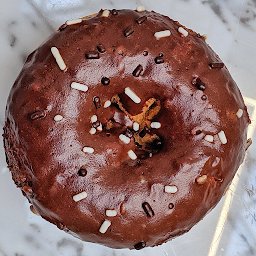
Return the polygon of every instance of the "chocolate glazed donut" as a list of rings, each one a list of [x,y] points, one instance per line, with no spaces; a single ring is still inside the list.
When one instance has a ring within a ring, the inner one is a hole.
[[[163,15],[141,9],[134,10],[102,10],[95,16],[66,22],[29,56],[10,93],[7,105],[4,132],[4,143],[8,165],[16,184],[41,216],[67,232],[87,241],[100,243],[115,248],[131,248],[140,249],[146,246],[156,246],[189,230],[217,204],[235,174],[245,155],[247,126],[249,122],[247,111],[238,88],[221,60],[206,43],[203,37]]]

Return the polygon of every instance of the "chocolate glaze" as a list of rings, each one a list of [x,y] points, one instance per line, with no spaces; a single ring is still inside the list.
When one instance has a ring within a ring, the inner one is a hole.
[[[246,134],[249,118],[239,90],[225,67],[211,68],[210,63],[223,63],[206,43],[203,37],[186,28],[189,33],[186,37],[178,32],[179,23],[152,11],[113,10],[108,17],[102,17],[102,10],[94,17],[85,18],[78,24],[61,26],[60,30],[55,32],[37,49],[28,58],[10,93],[6,111],[6,123],[4,129],[4,140],[7,162],[15,182],[42,217],[83,240],[100,243],[115,248],[126,247],[140,249],[146,246],[155,246],[188,231],[218,203],[244,157],[246,145]],[[57,47],[67,67],[65,70],[61,70],[51,52],[51,47]],[[124,91],[127,86],[139,97],[140,103],[135,103]],[[86,92],[71,88],[72,81],[89,86]],[[157,39],[153,34],[167,29],[171,31],[171,36]],[[105,220],[111,221],[111,225],[105,233],[100,233],[99,229]],[[72,197],[84,191],[88,196],[76,203]],[[218,136],[219,131],[224,131],[228,143],[223,144]],[[118,138],[121,133],[131,140],[127,145]],[[118,214],[112,217],[106,216],[106,210],[115,210]],[[84,146],[94,148],[94,153],[83,153]],[[173,193],[165,193],[165,186],[178,189]],[[129,149],[136,153],[137,159],[131,159],[128,154]],[[206,135],[212,135],[214,139],[211,143],[204,139]],[[152,121],[160,123],[160,128],[151,128]],[[91,117],[97,115],[97,125],[92,124]],[[206,181],[198,183],[197,178],[205,175]],[[198,81],[203,81],[204,90],[198,88]],[[244,111],[240,118],[236,114],[240,108]],[[64,118],[55,122],[55,115],[60,115]],[[140,125],[138,129],[132,129],[135,121]],[[107,101],[112,102],[110,106],[104,107]]]

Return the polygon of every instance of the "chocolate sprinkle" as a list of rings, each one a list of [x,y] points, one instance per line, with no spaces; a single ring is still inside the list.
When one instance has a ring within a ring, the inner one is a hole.
[[[148,55],[148,51],[144,50],[143,53],[144,56],[147,56]]]
[[[160,64],[164,62],[164,60],[162,56],[157,56],[155,59],[155,63],[158,64]]]
[[[92,127],[95,128],[99,127],[101,123],[100,122],[98,119],[96,122],[92,123]]]
[[[139,17],[135,20],[139,25],[146,21],[147,19],[147,17],[146,16],[143,16]]]
[[[142,207],[148,218],[149,217],[153,217],[155,215],[153,210],[149,204],[148,202],[144,202],[143,204],[142,202]]]
[[[99,59],[99,53],[95,51],[89,51],[85,53],[86,60],[87,59]]]
[[[78,175],[84,177],[87,175],[87,170],[83,168],[81,168],[80,170],[79,168]]]
[[[174,204],[172,203],[170,203],[168,207],[170,208],[168,209],[173,209],[174,208]]]
[[[93,99],[94,104],[96,109],[100,108],[101,106],[101,102],[99,97],[97,96],[96,95]]]
[[[142,249],[146,247],[146,242],[142,241],[134,245],[134,247],[137,251],[138,250]]]
[[[138,65],[135,69],[132,74],[133,74],[133,76],[137,77],[142,73],[143,69],[142,65]]]
[[[192,82],[193,86],[194,85],[200,90],[204,91],[206,88],[205,84],[203,83],[199,77],[195,78]]]
[[[134,31],[132,27],[129,27],[125,29],[124,32],[124,36],[127,37],[131,35]]]
[[[117,15],[118,13],[119,12],[115,9],[112,10],[112,15]]]
[[[31,114],[30,118],[33,120],[40,119],[40,118],[44,118],[46,115],[45,111],[43,110],[39,110]]]
[[[100,44],[96,46],[98,51],[101,53],[104,53],[106,51],[105,47],[101,44]]]
[[[58,29],[58,31],[60,31],[64,30],[67,26],[67,24],[65,23],[61,25]]]
[[[224,67],[224,63],[220,62],[212,62],[214,63],[210,63],[209,66],[213,69],[220,69]]]
[[[101,79],[101,83],[106,86],[107,85],[109,85],[110,81],[110,79],[106,77],[104,77]]]

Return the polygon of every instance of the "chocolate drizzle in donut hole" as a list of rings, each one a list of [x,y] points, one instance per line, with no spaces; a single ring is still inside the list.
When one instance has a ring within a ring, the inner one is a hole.
[[[156,246],[189,230],[199,221],[218,203],[244,157],[247,141],[246,134],[249,117],[239,90],[223,63],[206,43],[204,37],[166,17],[140,6],[135,10],[102,10],[96,15],[66,22],[29,56],[10,93],[7,105],[4,132],[4,141],[7,163],[15,182],[32,204],[35,212],[54,224],[86,241],[101,243],[114,248],[130,248],[141,249],[147,246]]]

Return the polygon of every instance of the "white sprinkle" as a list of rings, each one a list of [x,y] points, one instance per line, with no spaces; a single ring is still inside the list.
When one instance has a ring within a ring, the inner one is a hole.
[[[151,128],[159,129],[161,127],[161,123],[159,122],[152,122],[151,124]]]
[[[187,35],[188,37],[188,31],[183,28],[184,27],[179,27],[178,30],[178,32],[182,34],[182,35],[186,37]]]
[[[146,10],[147,9],[143,6],[137,6],[136,10],[138,11],[136,12],[141,12]]]
[[[201,176],[196,179],[197,183],[201,184],[204,183],[207,179],[207,175],[203,175]]]
[[[224,131],[220,131],[218,134],[220,140],[222,144],[226,144],[227,143],[227,139],[225,134]]]
[[[241,117],[243,114],[243,110],[241,109],[239,109],[236,114],[238,118],[242,118]]]
[[[168,37],[172,34],[171,33],[169,30],[163,30],[165,31],[160,31],[155,33],[154,35],[157,39],[161,38]]]
[[[110,11],[106,9],[102,12],[102,17],[109,17],[110,13]]]
[[[80,201],[81,200],[86,198],[87,197],[87,193],[85,191],[83,192],[82,192],[78,194],[73,196],[73,200],[76,202]]]
[[[119,137],[120,140],[126,144],[129,144],[130,142],[130,138],[124,135],[125,134],[120,134]]]
[[[91,128],[89,132],[91,135],[95,134],[97,130],[95,129],[97,128],[92,127],[94,128]]]
[[[108,100],[104,103],[104,108],[108,108],[111,104],[111,102],[112,101]]]
[[[98,131],[102,131],[103,130],[101,122],[100,124],[97,128]]]
[[[61,55],[60,54],[59,50],[55,47],[51,47],[51,51],[58,65],[61,70],[65,70],[66,69],[66,65]]]
[[[133,129],[134,131],[138,131],[139,129],[139,124],[136,122],[134,122],[133,125]]]
[[[117,215],[117,211],[115,210],[106,210],[106,215],[109,217],[113,217]]]
[[[61,121],[63,118],[64,117],[60,115],[56,115],[54,118],[55,121]]]
[[[91,115],[91,123],[93,123],[97,121],[97,115],[93,115],[92,117]]]
[[[90,147],[84,147],[83,150],[84,153],[93,153],[94,151],[94,149]]]
[[[177,192],[178,190],[176,186],[172,186],[168,185],[167,187],[166,185],[164,189],[166,193],[172,193],[173,194]]]
[[[103,234],[106,233],[107,229],[110,227],[111,223],[109,220],[105,220],[101,226],[99,230],[99,232]]]
[[[213,142],[214,138],[212,135],[206,135],[204,138],[205,140],[209,142]]]
[[[125,94],[129,97],[136,103],[137,103],[137,104],[141,102],[141,99],[128,87],[126,87],[125,90]]]
[[[75,82],[72,82],[71,84],[71,88],[86,92],[88,90],[88,86],[86,86],[86,85]]]
[[[82,19],[78,18],[80,19],[75,19],[66,21],[67,26],[68,25],[72,25],[77,24],[82,22]]]
[[[133,150],[129,150],[128,152],[128,156],[133,160],[137,159],[137,157]]]

